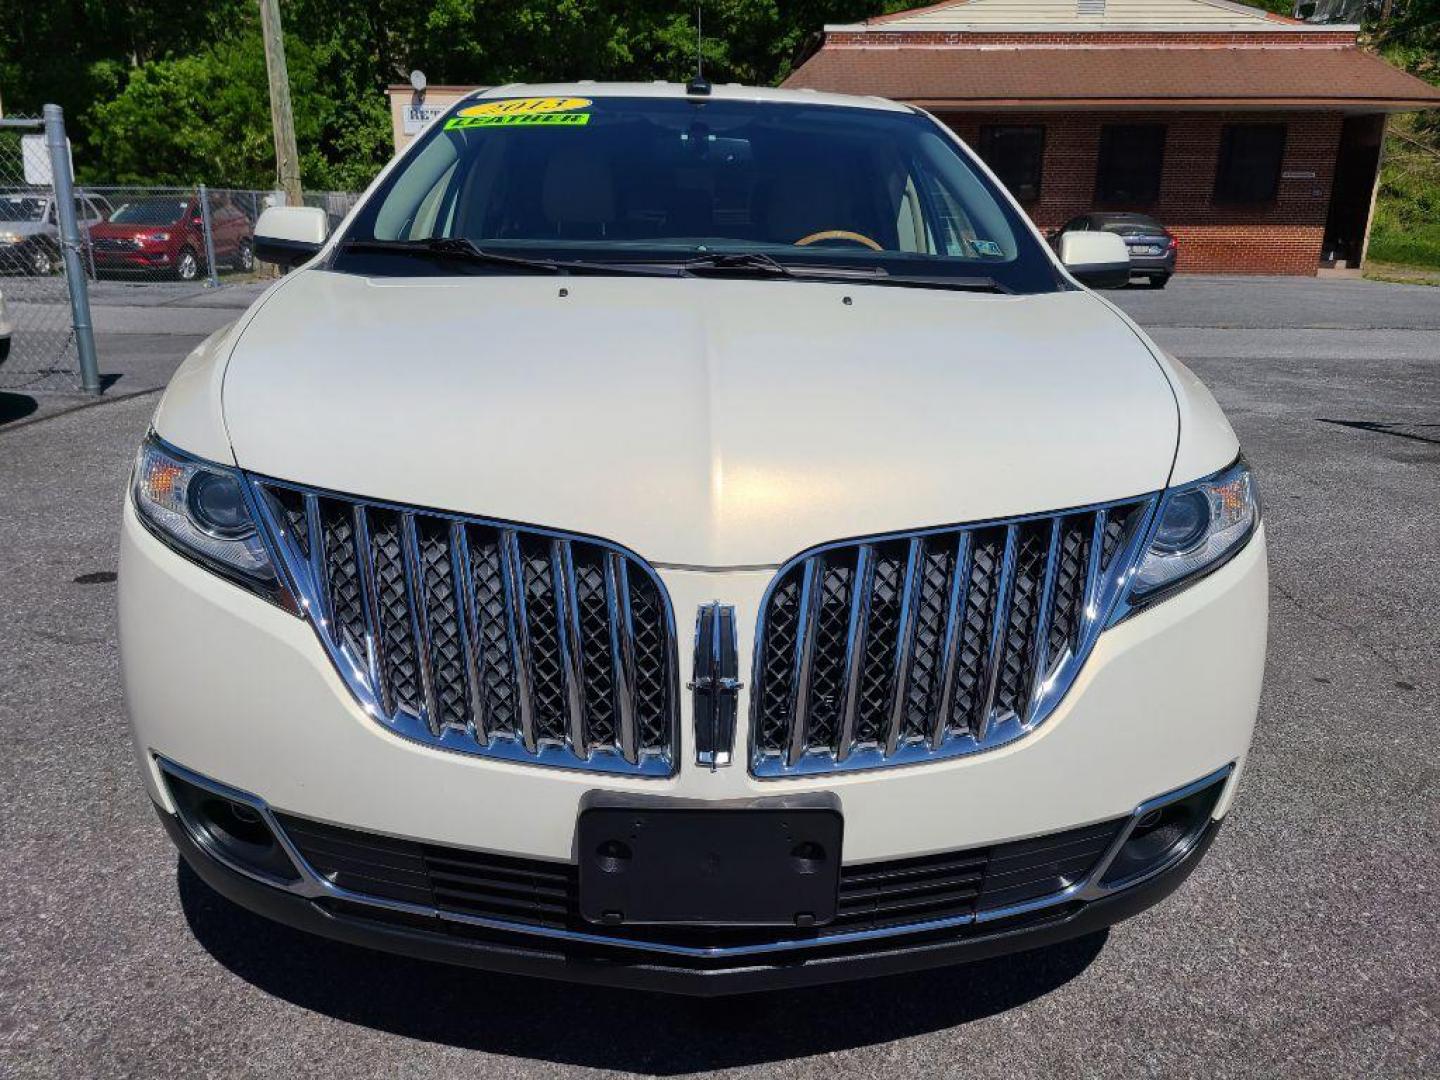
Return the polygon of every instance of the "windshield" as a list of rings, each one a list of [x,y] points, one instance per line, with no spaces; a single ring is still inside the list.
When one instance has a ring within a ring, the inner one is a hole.
[[[127,203],[118,208],[110,219],[111,223],[145,225],[166,225],[175,223],[180,220],[188,205],[188,200],[149,200],[144,202]]]
[[[38,221],[45,206],[45,199],[21,196],[12,196],[0,199],[0,221],[21,222]]]
[[[369,200],[338,247],[332,268],[367,274],[486,272],[466,265],[420,258],[415,241],[465,239],[489,253],[562,261],[676,262],[712,255],[761,254],[788,265],[859,268],[890,277],[991,279],[1006,290],[1034,292],[1061,288],[1052,264],[1020,216],[934,122],[918,113],[822,105],[659,98],[531,98],[464,101],[414,148]],[[408,249],[388,251],[374,241],[408,243]]]

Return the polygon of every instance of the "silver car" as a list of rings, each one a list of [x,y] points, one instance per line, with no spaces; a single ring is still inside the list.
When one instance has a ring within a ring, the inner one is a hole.
[[[41,190],[15,191],[0,195],[0,272],[48,275],[60,266],[60,250],[55,201],[52,192]],[[76,195],[76,217],[82,232],[107,219],[112,211],[110,204],[102,196]]]

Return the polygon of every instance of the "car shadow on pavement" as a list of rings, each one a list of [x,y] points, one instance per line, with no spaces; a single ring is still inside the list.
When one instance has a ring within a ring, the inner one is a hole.
[[[654,1075],[671,1075],[780,1061],[877,1044],[958,1026],[1022,1005],[1063,985],[1084,971],[1105,945],[1107,931],[1035,951],[938,970],[824,987],[705,1000],[515,977],[408,959],[320,938],[256,916],[212,891],[182,860],[178,860],[177,881],[183,912],[197,940],[222,966],[259,989],[298,1006],[348,1022],[410,1038],[502,1055]]]
[[[0,391],[0,425],[25,418],[36,412],[39,406],[35,398],[27,395]]]

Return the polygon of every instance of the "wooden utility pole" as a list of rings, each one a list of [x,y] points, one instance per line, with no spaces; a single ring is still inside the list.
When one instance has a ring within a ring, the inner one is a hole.
[[[262,31],[265,51],[279,186],[285,192],[287,205],[302,206],[301,178],[278,0],[259,0]]]

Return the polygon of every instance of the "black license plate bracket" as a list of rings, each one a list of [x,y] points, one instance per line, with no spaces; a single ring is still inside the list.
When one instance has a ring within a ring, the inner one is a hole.
[[[601,925],[818,926],[832,921],[836,913],[843,821],[837,806],[801,805],[723,809],[667,805],[663,802],[594,807],[581,811],[577,830],[580,912],[587,921]]]

